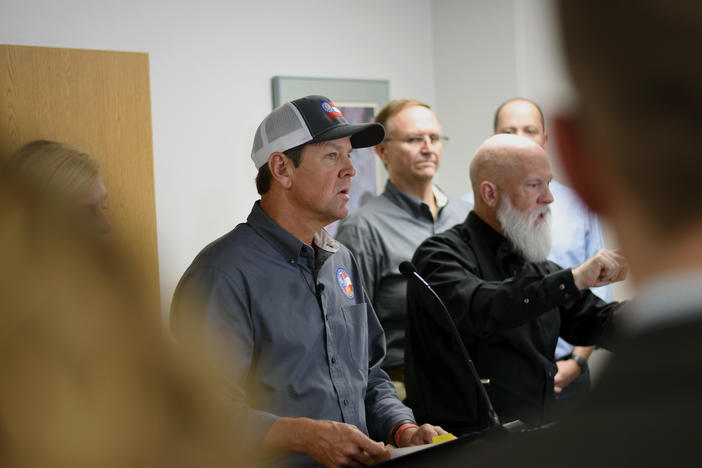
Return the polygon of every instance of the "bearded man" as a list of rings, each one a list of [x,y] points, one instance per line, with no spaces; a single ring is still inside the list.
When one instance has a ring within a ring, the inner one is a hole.
[[[551,246],[549,204],[554,200],[549,188],[552,175],[548,157],[540,146],[525,137],[503,134],[491,137],[480,146],[471,163],[470,174],[475,197],[474,209],[463,223],[428,239],[418,247],[413,258],[417,270],[442,299],[451,315],[502,422],[520,419],[528,425],[536,426],[549,422],[555,401],[554,377],[558,370],[554,360],[554,351],[559,334],[576,345],[604,344],[613,329],[613,314],[620,304],[606,303],[590,292],[588,288],[606,285],[625,278],[626,263],[622,255],[603,249],[578,267],[566,269],[546,260]],[[486,428],[489,424],[486,404],[479,398],[479,384],[471,376],[439,304],[418,281],[410,281],[408,285],[408,317],[405,361],[408,402],[419,421],[431,419],[449,431],[462,434]]]

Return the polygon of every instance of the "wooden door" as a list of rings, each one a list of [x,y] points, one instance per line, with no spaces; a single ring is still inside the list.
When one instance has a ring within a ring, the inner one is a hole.
[[[108,214],[114,230],[109,236],[125,241],[129,247],[155,304],[159,303],[158,263],[154,187],[148,54],[124,52],[0,45],[0,161],[27,142],[39,138],[65,142],[83,149],[99,161],[108,193]]]

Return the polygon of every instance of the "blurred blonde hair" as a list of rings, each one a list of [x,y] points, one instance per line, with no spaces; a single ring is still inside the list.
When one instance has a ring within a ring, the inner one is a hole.
[[[6,164],[6,170],[30,184],[34,184],[36,188],[49,190],[57,194],[61,194],[69,198],[79,195],[91,187],[100,175],[101,171],[98,162],[85,152],[75,147],[64,143],[46,140],[35,140],[26,144],[12,154]]]
[[[236,450],[237,436],[231,414],[219,405],[223,397],[200,360],[189,352],[177,356],[162,334],[159,310],[147,310],[122,253],[100,244],[86,246],[68,225],[65,216],[34,190],[5,175],[0,175],[0,342],[0,368],[3,374],[0,389],[0,466],[140,467],[251,466]]]

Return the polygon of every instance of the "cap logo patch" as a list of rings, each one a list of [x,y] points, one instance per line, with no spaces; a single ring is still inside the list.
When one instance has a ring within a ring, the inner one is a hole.
[[[351,281],[349,276],[343,267],[337,268],[336,275],[337,283],[340,289],[345,296],[349,299],[354,299],[354,289]]]
[[[343,115],[340,110],[336,107],[332,101],[324,101],[320,103],[323,110],[330,119],[334,118],[343,117]]]

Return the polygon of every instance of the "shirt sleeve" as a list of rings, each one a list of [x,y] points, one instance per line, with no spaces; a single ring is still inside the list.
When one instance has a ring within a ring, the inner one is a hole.
[[[226,404],[231,408],[234,424],[248,428],[242,432],[248,438],[241,443],[245,447],[251,447],[260,444],[270,427],[278,416],[262,411],[251,409],[247,404],[246,377],[252,364],[253,352],[253,329],[251,317],[247,307],[246,293],[240,285],[245,283],[232,281],[231,277],[215,267],[200,267],[186,273],[175,291],[171,313],[171,321],[173,333],[179,342],[189,342],[202,349],[209,362],[223,381],[226,395]]]
[[[608,348],[615,333],[614,313],[622,304],[614,302],[607,303],[589,290],[581,291],[577,300],[561,309],[561,325],[560,336],[572,344],[579,346],[601,345]]]
[[[512,277],[499,281],[490,281],[482,278],[483,274],[476,258],[464,249],[456,247],[433,245],[428,241],[417,251],[414,261],[423,276],[445,303],[458,329],[468,336],[487,338],[497,331],[519,326],[548,311],[565,304],[572,302],[578,297],[580,292],[575,285],[570,269],[556,271],[546,274],[535,274]],[[408,300],[412,301],[419,295],[425,303],[433,299],[414,285],[408,291]],[[426,308],[437,313],[437,322],[448,327],[437,303]]]

